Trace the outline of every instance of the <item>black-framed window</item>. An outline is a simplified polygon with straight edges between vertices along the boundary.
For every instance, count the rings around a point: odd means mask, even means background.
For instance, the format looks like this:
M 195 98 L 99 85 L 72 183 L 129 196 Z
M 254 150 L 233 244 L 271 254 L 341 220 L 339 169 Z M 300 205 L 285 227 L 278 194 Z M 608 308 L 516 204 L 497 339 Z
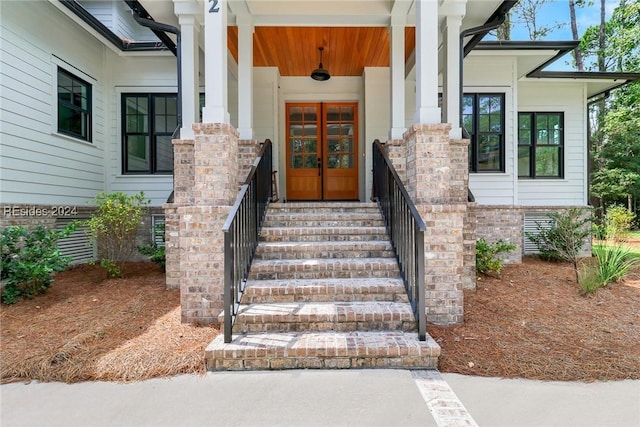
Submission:
M 61 68 L 58 68 L 57 75 L 57 105 L 58 109 L 57 128 L 58 133 L 66 135 L 89 142 L 92 140 L 91 136 L 92 88 L 91 84 Z
M 523 178 L 563 178 L 564 137 L 564 112 L 519 112 L 518 117 L 518 177 Z
M 505 93 L 468 93 L 463 95 L 463 104 L 462 125 L 470 136 L 469 155 L 469 172 L 505 172 Z
M 122 150 L 123 174 L 170 174 L 173 170 L 173 157 L 172 136 L 177 126 L 177 95 L 162 93 L 130 93 L 122 95 Z

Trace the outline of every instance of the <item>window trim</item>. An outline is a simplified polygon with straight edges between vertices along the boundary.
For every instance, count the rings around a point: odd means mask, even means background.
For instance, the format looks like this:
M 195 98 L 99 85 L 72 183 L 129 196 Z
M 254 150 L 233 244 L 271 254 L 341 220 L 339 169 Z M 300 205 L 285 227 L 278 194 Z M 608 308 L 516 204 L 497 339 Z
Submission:
M 471 137 L 469 147 L 469 172 L 481 174 L 504 174 L 506 171 L 506 104 L 507 97 L 505 92 L 465 92 L 462 97 L 473 97 L 473 122 L 474 128 L 471 133 L 467 130 Z M 497 96 L 501 98 L 501 132 L 488 132 L 493 135 L 498 134 L 500 141 L 500 155 L 499 159 L 500 165 L 499 169 L 486 170 L 479 170 L 478 165 L 478 150 L 479 102 L 479 96 Z M 463 117 L 461 117 L 461 126 L 464 126 Z
M 71 140 L 91 144 L 93 145 L 94 139 L 93 130 L 94 132 L 93 120 L 94 94 L 93 86 L 96 84 L 96 81 L 58 58 L 52 56 L 52 68 L 53 82 L 52 86 L 54 111 L 52 117 L 52 133 Z M 79 108 L 74 105 L 60 100 L 58 88 L 59 88 L 59 76 L 60 72 L 73 80 L 87 86 L 88 109 Z M 66 106 L 77 111 L 82 111 L 86 113 L 86 138 L 79 134 L 61 129 L 60 125 L 59 114 L 61 102 Z M 74 71 L 68 71 L 71 67 Z
M 156 97 L 175 97 L 178 102 L 177 92 L 164 91 L 160 92 L 149 91 L 145 92 L 136 91 L 128 92 L 123 91 L 119 93 L 120 97 L 120 130 L 121 142 L 120 146 L 121 160 L 121 175 L 126 176 L 138 176 L 142 175 L 151 176 L 171 176 L 173 173 L 173 169 L 169 171 L 158 171 L 157 166 L 155 136 L 165 136 L 172 135 L 175 129 L 170 132 L 158 132 L 152 131 L 155 127 L 155 106 L 154 101 Z M 126 97 L 145 97 L 148 99 L 149 111 L 148 125 L 149 147 L 149 168 L 144 171 L 127 171 L 128 162 L 126 136 L 129 134 L 126 131 L 127 122 Z M 176 124 L 177 122 L 177 109 L 176 111 Z
M 564 179 L 565 171 L 564 165 L 566 140 L 565 142 L 565 111 L 519 111 L 517 115 L 516 132 L 517 148 L 516 153 L 517 175 L 519 180 L 560 180 Z M 560 120 L 561 142 L 559 145 L 545 144 L 538 145 L 537 140 L 534 133 L 537 129 L 537 115 L 555 115 L 559 115 Z M 536 176 L 536 152 L 538 147 L 556 147 L 559 149 L 558 162 L 558 176 Z M 531 119 L 531 127 L 530 131 L 532 132 L 530 144 L 520 144 L 520 116 L 529 115 Z M 529 175 L 520 175 L 519 165 L 520 161 L 519 153 L 521 147 L 525 147 L 529 148 Z

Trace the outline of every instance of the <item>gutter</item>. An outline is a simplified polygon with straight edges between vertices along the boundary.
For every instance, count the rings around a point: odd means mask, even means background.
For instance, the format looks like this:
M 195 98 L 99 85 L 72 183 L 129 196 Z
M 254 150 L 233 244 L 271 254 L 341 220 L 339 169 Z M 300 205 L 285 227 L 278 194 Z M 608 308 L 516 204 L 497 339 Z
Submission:
M 123 40 L 90 13 L 76 0 L 59 0 L 59 2 L 94 29 L 98 33 L 122 51 L 126 52 L 149 51 L 164 51 L 171 48 L 162 42 L 128 42 Z
M 170 43 L 167 47 L 173 52 L 177 59 L 177 127 L 173 133 L 172 139 L 180 139 L 180 129 L 182 126 L 182 82 L 181 59 L 181 31 L 176 27 L 168 24 L 156 22 L 137 0 L 125 0 L 125 3 L 131 8 L 133 17 L 139 25 L 143 26 L 152 30 L 165 44 Z M 173 44 L 173 41 L 168 37 L 166 33 L 171 33 L 176 35 L 177 39 L 177 46 Z
M 508 12 L 517 4 L 517 0 L 506 0 L 499 6 L 483 25 L 467 29 L 461 32 L 460 37 L 460 49 L 459 70 L 460 88 L 459 92 L 460 100 L 460 112 L 459 110 L 461 129 L 462 127 L 463 137 L 468 138 L 469 136 L 467 132 L 462 125 L 464 92 L 464 80 L 463 82 L 464 68 L 463 63 L 465 58 L 469 53 L 484 37 L 487 33 L 503 24 L 506 19 Z M 474 36 L 465 46 L 464 39 L 469 36 Z

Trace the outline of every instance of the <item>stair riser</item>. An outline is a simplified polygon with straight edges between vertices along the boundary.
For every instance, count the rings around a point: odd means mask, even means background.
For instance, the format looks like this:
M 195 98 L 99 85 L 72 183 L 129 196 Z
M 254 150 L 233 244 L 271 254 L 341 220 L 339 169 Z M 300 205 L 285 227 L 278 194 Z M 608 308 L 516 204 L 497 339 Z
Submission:
M 260 241 L 265 242 L 344 242 L 349 241 L 353 242 L 376 241 L 384 240 L 388 238 L 386 234 L 344 234 L 340 235 L 332 234 L 309 234 L 305 235 L 295 234 L 281 234 L 279 235 L 266 232 L 263 228 L 263 232 L 260 237 Z
M 365 294 L 361 293 L 343 294 L 330 294 L 326 293 L 308 294 L 282 294 L 258 295 L 245 293 L 242 298 L 242 304 L 271 303 L 313 302 L 374 302 L 409 302 L 406 293 L 381 293 Z
M 306 280 L 315 279 L 342 278 L 399 278 L 400 276 L 399 272 L 391 270 L 389 271 L 347 271 L 312 271 L 306 272 L 302 271 L 284 272 L 251 272 L 248 279 L 255 280 L 274 280 L 297 279 L 302 279 Z
M 289 358 L 281 357 L 246 358 L 235 358 L 225 359 L 212 357 L 207 357 L 207 369 L 211 371 L 232 371 L 265 370 L 304 369 L 347 369 L 370 368 L 394 368 L 417 369 L 437 369 L 438 356 L 413 356 L 391 357 L 368 357 L 364 355 L 350 357 L 337 357 L 333 356 L 307 357 L 302 356 Z
M 367 219 L 352 221 L 330 220 L 309 220 L 301 219 L 279 220 L 273 220 L 267 219 L 264 224 L 265 227 L 380 227 L 384 226 L 384 222 L 379 219 Z
M 298 252 L 287 251 L 285 252 L 266 252 L 258 251 L 256 254 L 255 259 L 264 260 L 276 260 L 297 259 L 301 260 L 316 259 L 335 259 L 358 258 L 393 258 L 395 254 L 391 251 L 341 251 L 337 252 L 331 251 L 309 251 L 305 250 Z
M 415 321 L 390 321 L 334 322 L 285 322 L 263 323 L 243 323 L 241 318 L 238 318 L 233 328 L 234 333 L 267 332 L 282 332 L 335 331 L 339 332 L 352 331 L 363 331 L 390 330 L 407 332 L 414 331 L 416 327 Z

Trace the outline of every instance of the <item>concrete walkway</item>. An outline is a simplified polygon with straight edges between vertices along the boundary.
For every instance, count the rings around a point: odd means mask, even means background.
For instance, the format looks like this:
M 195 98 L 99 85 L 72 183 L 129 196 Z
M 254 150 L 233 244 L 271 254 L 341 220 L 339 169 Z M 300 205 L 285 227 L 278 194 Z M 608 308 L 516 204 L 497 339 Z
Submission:
M 2 427 L 39 426 L 348 426 L 488 426 L 523 426 L 640 427 L 640 380 L 594 384 L 544 382 L 471 377 L 427 371 L 383 370 L 296 370 L 262 372 L 210 373 L 203 377 L 187 375 L 128 384 L 96 382 L 69 385 L 58 383 L 7 384 L 0 386 L 0 423 Z

